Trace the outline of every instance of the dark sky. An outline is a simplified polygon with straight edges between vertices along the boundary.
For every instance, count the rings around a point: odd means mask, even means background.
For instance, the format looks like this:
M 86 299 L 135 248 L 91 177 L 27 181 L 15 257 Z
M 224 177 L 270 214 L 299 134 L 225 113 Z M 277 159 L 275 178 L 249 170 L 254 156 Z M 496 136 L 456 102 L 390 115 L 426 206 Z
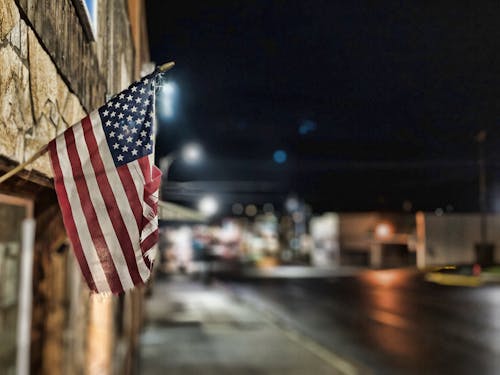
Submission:
M 228 204 L 237 201 L 248 203 L 281 202 L 288 192 L 294 192 L 311 204 L 315 211 L 336 210 L 401 210 L 404 200 L 410 201 L 413 209 L 433 210 L 439 207 L 461 211 L 477 209 L 477 146 L 473 137 L 481 129 L 487 130 L 488 181 L 491 209 L 495 208 L 494 196 L 500 109 L 500 3 L 493 1 L 460 2 L 456 1 L 264 1 L 147 1 L 151 59 L 160 64 L 174 59 L 177 65 L 168 75 L 179 87 L 175 119 L 160 124 L 158 154 L 165 154 L 179 147 L 186 141 L 196 139 L 205 146 L 207 160 L 197 168 L 175 161 L 169 175 L 172 181 L 168 192 L 172 200 L 189 201 L 204 192 L 215 191 Z M 280 165 L 272 160 L 276 149 L 287 151 L 288 159 Z M 173 181 L 191 181 L 185 185 Z

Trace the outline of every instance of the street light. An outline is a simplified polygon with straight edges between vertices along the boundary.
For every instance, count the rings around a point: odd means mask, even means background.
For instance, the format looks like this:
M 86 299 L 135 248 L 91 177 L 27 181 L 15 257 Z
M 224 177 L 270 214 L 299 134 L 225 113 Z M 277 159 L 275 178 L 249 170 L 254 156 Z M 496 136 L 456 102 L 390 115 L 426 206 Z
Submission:
M 375 237 L 378 239 L 382 240 L 390 238 L 394 233 L 394 229 L 392 225 L 386 222 L 380 222 L 382 223 L 377 224 L 375 228 Z
M 200 161 L 203 153 L 200 145 L 192 142 L 193 143 L 189 143 L 182 147 L 180 151 L 174 151 L 165 156 L 160 159 L 160 168 L 163 174 L 163 178 L 167 179 L 169 169 L 172 163 L 180 157 L 181 159 L 190 164 Z
M 198 162 L 201 158 L 202 154 L 202 150 L 200 145 L 196 143 L 190 143 L 185 145 L 182 149 L 182 157 L 185 161 L 190 163 L 194 163 Z
M 218 201 L 212 196 L 205 196 L 199 201 L 198 208 L 201 212 L 207 216 L 211 216 L 215 214 L 218 210 L 218 205 L 219 207 Z
M 165 120 L 171 119 L 174 115 L 174 104 L 177 93 L 177 85 L 173 82 L 167 82 L 161 85 L 159 95 L 159 116 Z
M 160 159 L 160 169 L 162 173 L 162 181 L 167 180 L 170 167 L 174 161 L 178 159 L 179 155 L 185 162 L 192 164 L 197 162 L 201 159 L 202 153 L 202 149 L 200 145 L 195 143 L 188 143 L 178 151 L 174 151 L 165 156 Z M 162 197 L 162 193 L 160 193 L 160 197 Z M 159 190 L 162 191 L 163 187 Z

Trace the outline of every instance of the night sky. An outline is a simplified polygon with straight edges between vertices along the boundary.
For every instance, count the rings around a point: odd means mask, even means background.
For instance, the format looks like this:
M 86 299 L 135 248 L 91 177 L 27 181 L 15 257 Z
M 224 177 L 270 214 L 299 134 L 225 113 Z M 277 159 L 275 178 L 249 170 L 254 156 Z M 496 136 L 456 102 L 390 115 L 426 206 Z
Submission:
M 314 211 L 402 210 L 405 200 L 407 209 L 462 211 L 477 210 L 477 144 L 474 137 L 482 128 L 488 132 L 486 148 L 490 210 L 498 209 L 495 198 L 498 158 L 496 153 L 500 132 L 500 3 L 493 1 L 464 2 L 450 1 L 263 1 L 147 1 L 151 58 L 158 64 L 174 60 L 177 66 L 165 77 L 178 85 L 174 119 L 160 122 L 157 155 L 167 154 L 187 141 L 198 140 L 205 147 L 206 160 L 198 166 L 190 166 L 176 160 L 170 171 L 166 199 L 186 203 L 197 200 L 203 192 L 214 192 L 228 205 L 235 202 L 263 204 L 270 201 L 279 206 L 291 191 L 312 205 Z M 272 160 L 275 150 L 285 150 L 288 159 L 281 164 Z

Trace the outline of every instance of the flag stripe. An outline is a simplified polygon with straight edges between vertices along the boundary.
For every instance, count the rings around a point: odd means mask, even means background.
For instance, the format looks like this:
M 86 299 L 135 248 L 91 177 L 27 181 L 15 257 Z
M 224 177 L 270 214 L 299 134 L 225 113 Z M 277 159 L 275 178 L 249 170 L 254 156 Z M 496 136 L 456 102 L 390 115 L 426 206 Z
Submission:
M 96 250 L 92 241 L 91 235 L 87 226 L 82 224 L 86 222 L 81 202 L 77 190 L 72 168 L 69 160 L 69 156 L 67 152 L 65 135 L 56 139 L 57 153 L 60 165 L 63 172 L 62 176 L 64 185 L 68 194 L 67 201 L 70 206 L 76 228 L 76 233 L 68 232 L 74 248 L 78 247 L 78 245 L 82 246 L 84 256 L 91 272 L 98 292 L 107 292 L 111 291 L 110 287 Z
M 143 282 L 147 281 L 150 275 L 150 268 L 144 262 L 143 255 L 140 250 L 140 235 L 139 226 L 136 216 L 141 215 L 140 219 L 142 223 L 142 215 L 140 214 L 141 206 L 141 200 L 134 193 L 135 189 L 132 181 L 128 179 L 122 179 L 123 172 L 128 170 L 127 166 L 125 165 L 115 169 L 113 168 L 107 171 L 107 177 L 110 183 L 110 188 L 115 197 L 117 202 L 121 202 L 121 204 L 117 205 L 121 214 L 122 226 L 123 230 L 128 231 L 127 236 L 132 242 L 132 248 L 131 252 L 124 249 L 127 253 L 128 260 L 134 263 Z M 96 112 L 91 115 L 92 130 L 97 139 L 103 139 L 104 135 L 100 119 Z M 112 157 L 107 147 L 101 147 L 99 150 L 101 160 L 105 166 L 112 162 Z
M 64 224 L 67 230 L 70 239 L 78 237 L 77 230 L 66 190 L 63 179 L 63 176 L 57 153 L 56 142 L 54 141 L 49 144 L 49 150 L 54 172 L 55 180 L 55 187 L 62 213 Z M 93 277 L 83 251 L 80 241 L 74 241 L 76 242 L 71 242 L 78 262 L 85 279 L 90 289 L 95 292 L 98 291 Z
M 149 268 L 147 269 L 151 269 L 152 263 L 150 259 L 146 256 L 144 256 L 144 264 Z M 142 251 L 142 245 L 141 247 L 141 253 Z M 142 253 L 145 254 L 145 253 L 146 252 Z
M 156 219 L 152 219 L 154 220 L 146 221 L 146 225 L 144 227 L 142 231 L 141 238 L 145 239 L 147 237 L 157 229 L 158 229 L 158 223 Z
M 147 210 L 146 218 L 148 215 L 152 215 L 156 216 L 156 212 L 154 211 L 157 205 L 152 196 L 155 191 L 157 191 L 157 187 L 150 183 L 152 180 L 152 172 L 150 167 L 149 158 L 144 157 L 138 160 L 139 165 L 145 182 L 145 186 L 144 201 L 149 207 Z
M 135 186 L 138 196 L 141 196 L 140 202 L 142 210 L 142 218 L 139 227 L 141 234 L 141 238 L 145 238 L 142 234 L 143 229 L 147 225 L 150 220 L 156 220 L 156 217 L 152 213 L 152 208 L 145 203 L 145 185 L 148 183 L 140 183 L 140 181 L 144 181 L 145 179 L 140 167 L 139 160 L 129 164 L 129 174 L 131 186 Z M 146 160 L 148 158 L 141 158 Z
M 137 160 L 142 176 L 146 182 L 144 186 L 143 213 L 146 219 L 141 228 L 141 238 L 145 238 L 158 226 L 157 217 L 157 204 L 155 201 L 154 193 L 158 192 L 159 182 L 159 178 L 161 175 L 161 171 L 155 171 L 157 175 L 153 180 L 152 171 L 149 162 L 149 158 L 142 158 Z M 150 224 L 152 218 L 154 220 L 154 224 Z M 156 227 L 150 228 L 156 223 Z
M 141 248 L 144 253 L 145 253 L 149 250 L 157 243 L 158 237 L 158 229 L 157 229 L 147 237 L 145 239 L 141 244 Z
M 155 247 L 158 241 L 158 230 L 155 231 L 155 232 L 151 234 L 142 242 L 141 243 L 141 250 L 145 257 L 145 262 L 152 266 L 153 263 L 155 258 L 156 252 L 156 251 Z
M 147 189 L 148 183 L 152 180 L 152 176 L 151 171 L 149 164 L 149 159 L 145 157 L 138 160 L 139 168 L 143 177 L 145 182 L 144 201 L 149 207 L 146 207 L 145 216 L 151 215 L 151 209 L 154 205 L 154 202 L 152 201 L 150 196 L 151 192 Z
M 123 185 L 127 187 L 125 190 L 126 195 L 129 202 L 138 228 L 139 228 L 141 224 L 143 219 L 141 197 L 139 194 L 140 186 L 138 182 L 135 182 L 133 177 L 130 172 L 129 165 L 127 165 L 117 169 L 118 175 Z M 139 185 L 137 188 L 136 183 Z
M 135 188 L 130 188 L 130 181 L 134 181 L 127 166 L 125 166 L 117 169 L 118 176 L 124 186 L 126 186 L 125 193 L 127 197 L 128 202 L 130 202 L 130 206 L 133 213 L 134 218 L 136 222 L 137 228 L 139 228 L 142 222 L 143 217 L 142 212 L 142 206 L 140 198 L 136 189 Z
M 149 159 L 146 157 L 144 158 L 138 159 L 138 163 L 140 167 L 140 169 L 143 175 L 145 182 L 146 183 L 150 181 L 152 176 L 149 163 Z
M 85 142 L 81 142 L 77 143 L 77 147 L 81 160 L 91 160 L 84 166 L 87 185 L 93 193 L 91 197 L 96 212 L 99 212 L 98 219 L 105 236 L 109 251 L 112 257 L 122 284 L 126 290 L 133 288 L 134 284 L 142 282 L 134 258 L 134 252 L 131 240 L 125 226 L 117 203 L 106 174 L 104 166 L 100 155 L 101 151 L 98 146 L 96 138 L 93 132 L 93 127 L 89 118 L 85 118 L 82 122 L 81 127 L 75 125 L 75 137 L 78 139 L 85 139 Z
M 76 148 L 73 128 L 69 128 L 64 134 L 66 142 L 66 146 L 69 157 L 70 164 L 76 178 L 76 188 L 81 202 L 84 215 L 90 234 L 102 266 L 105 271 L 105 275 L 113 293 L 118 293 L 124 290 L 122 285 L 119 279 L 118 274 L 103 233 L 99 224 L 97 214 L 93 205 L 90 193 L 84 177 L 80 159 Z
M 143 224 L 146 220 L 142 213 L 142 201 L 139 197 L 139 191 L 141 190 L 141 186 L 133 177 L 128 166 L 124 166 L 118 169 L 118 174 L 124 186 L 128 186 L 127 192 L 127 196 L 130 203 L 133 208 L 136 221 L 137 225 L 137 236 L 140 241 Z M 144 261 L 149 272 L 150 268 L 149 259 L 148 261 L 141 250 L 140 255 L 143 261 Z

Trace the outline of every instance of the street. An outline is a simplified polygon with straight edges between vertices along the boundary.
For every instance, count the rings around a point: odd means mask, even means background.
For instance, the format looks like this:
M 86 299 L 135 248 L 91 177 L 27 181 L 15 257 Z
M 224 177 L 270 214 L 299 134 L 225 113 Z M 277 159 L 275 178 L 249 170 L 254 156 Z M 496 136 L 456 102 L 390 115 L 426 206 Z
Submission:
M 0 0 L 0 375 L 136 375 L 258 375 L 457 374 L 500 375 L 500 128 L 500 47 L 500 1 L 425 1 L 196 1 Z
M 352 276 L 313 278 L 273 278 L 269 276 L 239 279 L 217 279 L 210 286 L 184 276 L 157 280 L 154 292 L 146 304 L 147 325 L 142 336 L 141 374 L 174 373 L 235 373 L 277 374 L 282 373 L 306 374 L 313 373 L 376 374 L 496 374 L 500 368 L 500 342 L 499 337 L 500 321 L 497 317 L 500 306 L 500 286 L 492 285 L 475 288 L 441 286 L 424 281 L 422 273 L 407 269 L 358 272 Z
M 379 374 L 494 374 L 499 372 L 500 362 L 498 355 L 500 351 L 500 320 L 497 315 L 500 310 L 500 286 L 473 288 L 440 286 L 425 282 L 420 275 L 404 270 L 384 270 L 380 271 L 367 271 L 356 277 L 298 280 L 276 280 L 264 279 L 230 283 L 232 290 L 260 309 L 272 312 L 273 316 L 284 324 L 295 329 L 345 359 Z

